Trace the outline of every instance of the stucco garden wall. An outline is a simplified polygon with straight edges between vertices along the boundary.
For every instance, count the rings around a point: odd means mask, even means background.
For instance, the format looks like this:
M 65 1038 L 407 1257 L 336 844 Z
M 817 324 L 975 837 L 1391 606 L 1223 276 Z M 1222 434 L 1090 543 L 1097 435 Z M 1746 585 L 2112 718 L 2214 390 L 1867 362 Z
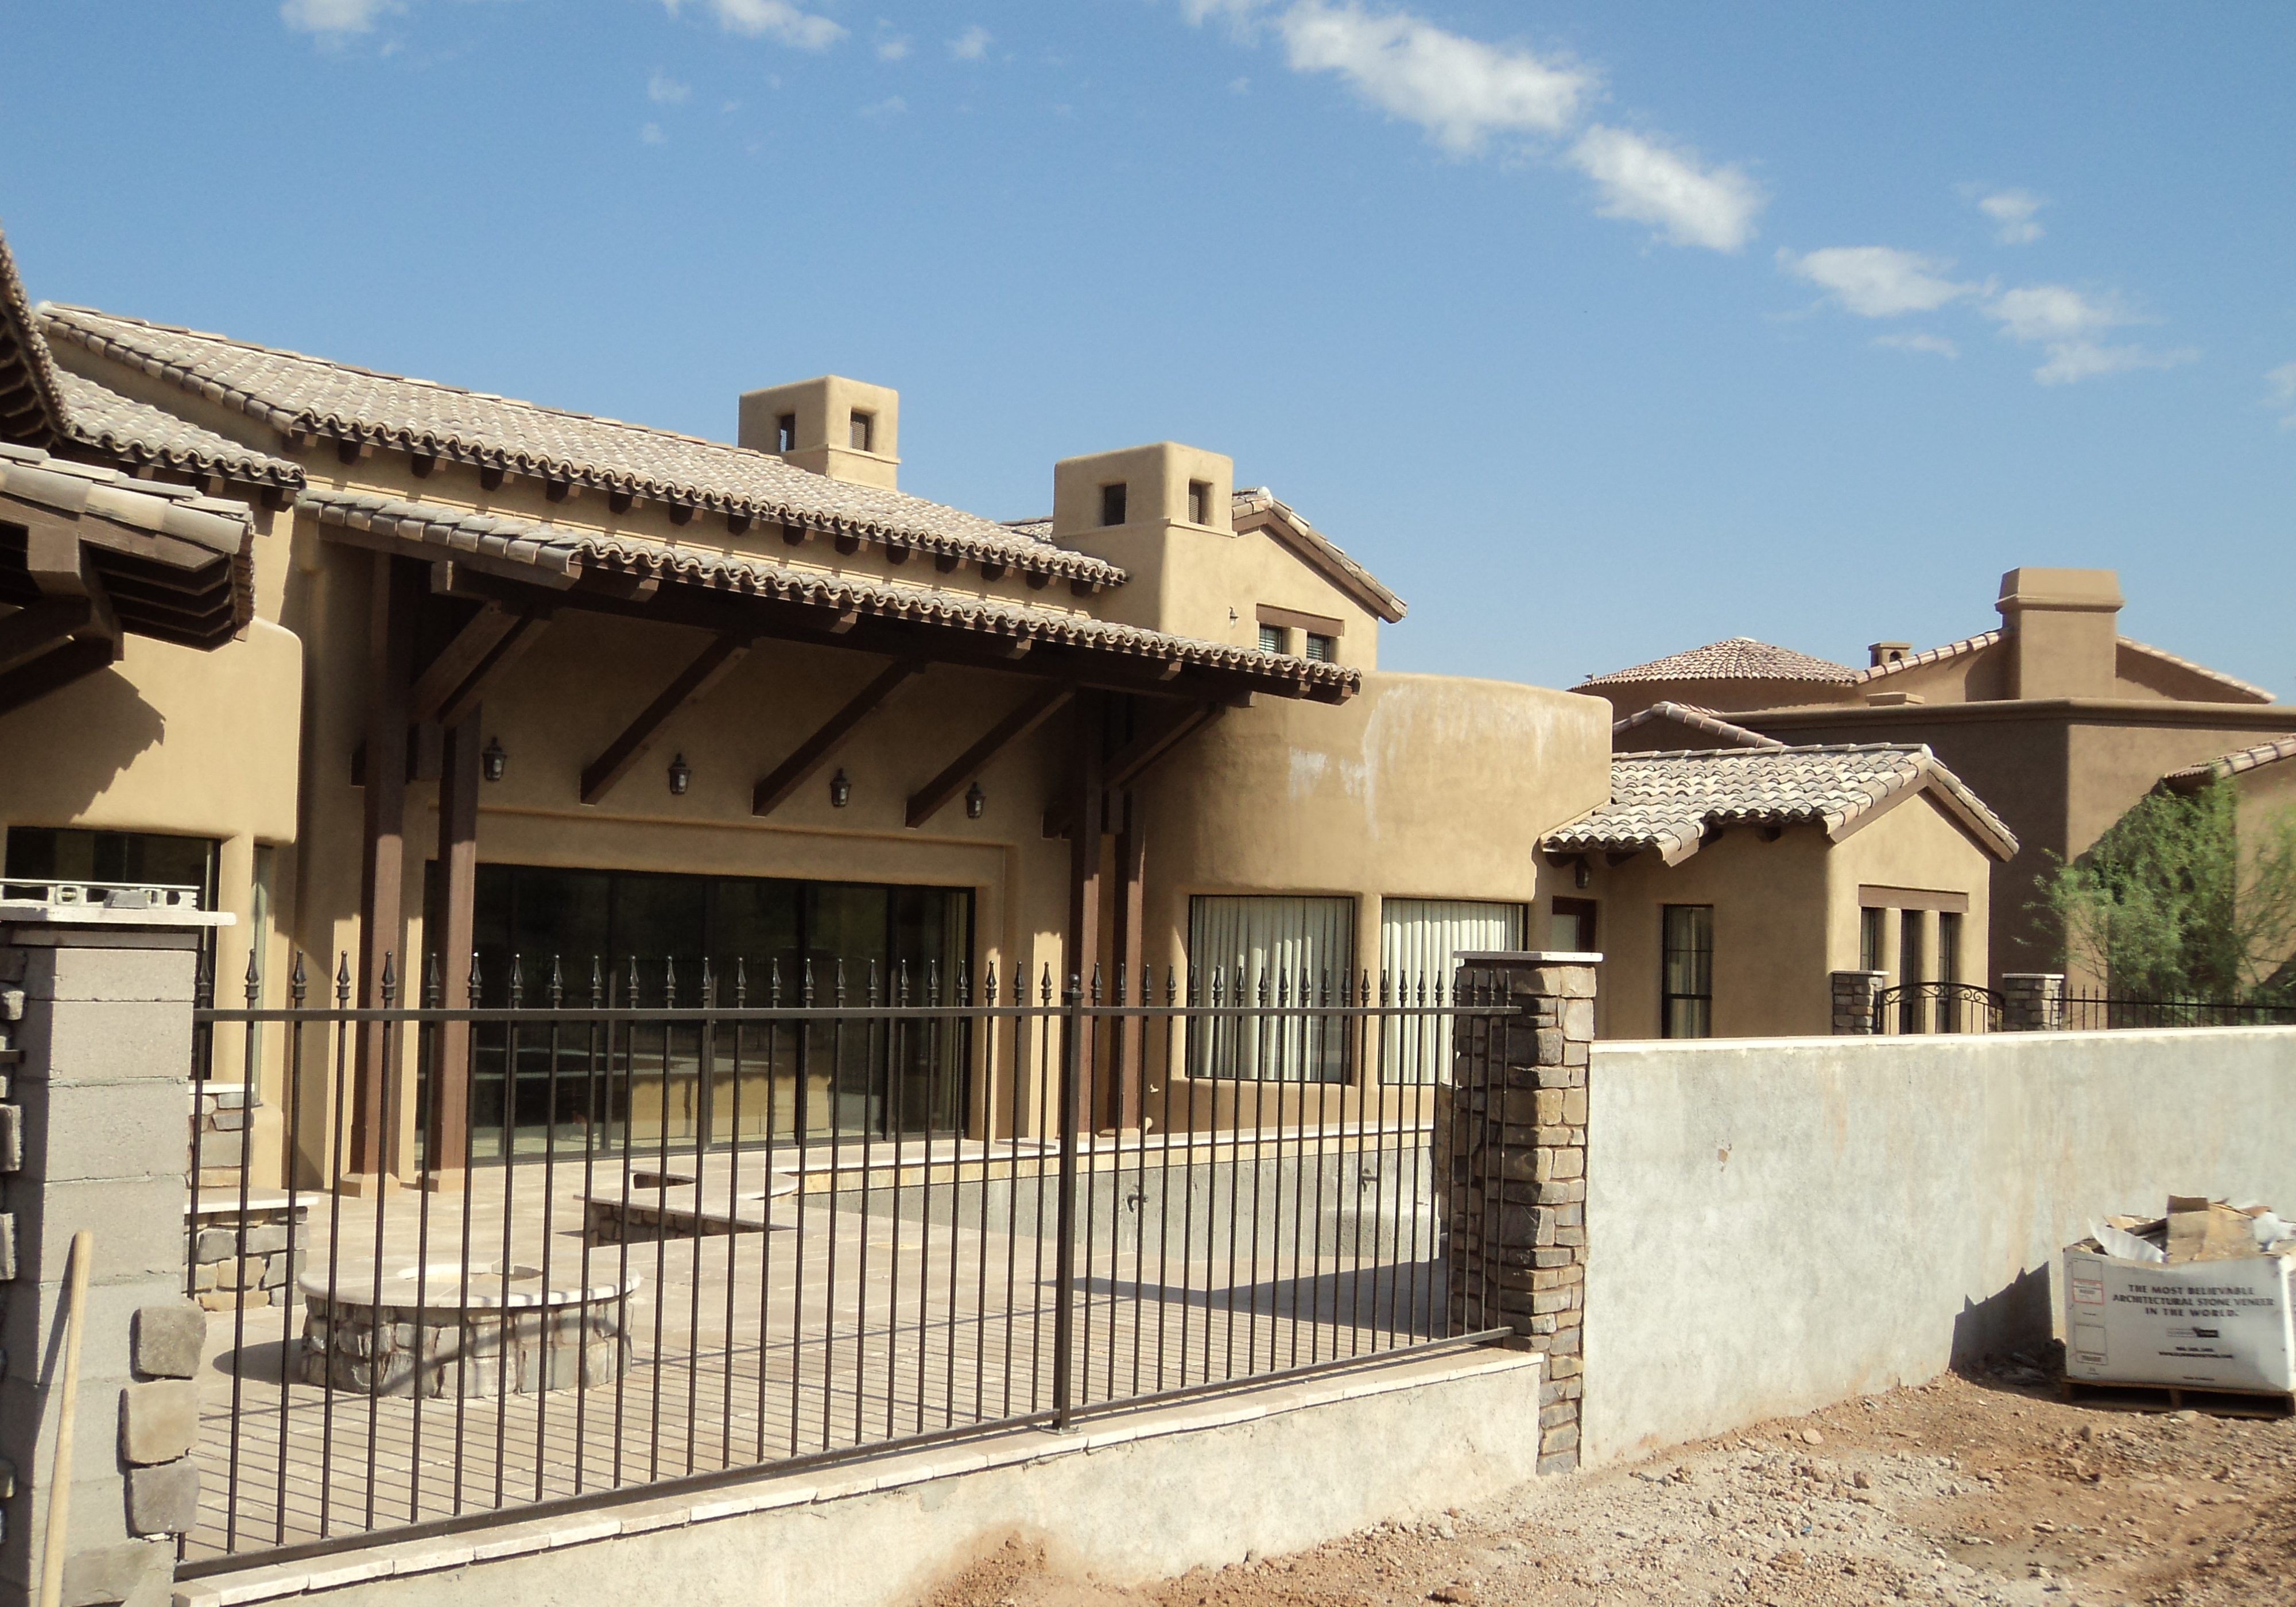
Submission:
M 1587 1128 L 1584 1453 L 1588 1463 L 1611 1460 L 1939 1373 L 1958 1356 L 2048 1336 L 2056 1319 L 2055 1253 L 2108 1211 L 2159 1209 L 2170 1192 L 2296 1203 L 2296 1028 L 1898 1038 L 1826 1038 L 1697 1044 L 1599 1043 L 1592 1054 Z

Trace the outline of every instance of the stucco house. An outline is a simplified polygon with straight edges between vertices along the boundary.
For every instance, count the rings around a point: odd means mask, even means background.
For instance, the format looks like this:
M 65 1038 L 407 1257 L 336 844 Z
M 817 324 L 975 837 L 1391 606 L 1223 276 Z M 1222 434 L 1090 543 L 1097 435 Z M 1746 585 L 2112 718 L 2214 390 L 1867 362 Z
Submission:
M 1074 456 L 1052 466 L 1050 517 L 1004 523 L 902 492 L 898 393 L 831 376 L 725 398 L 735 440 L 709 441 L 82 307 L 28 305 L 5 268 L 8 477 L 53 473 L 212 518 L 202 498 L 230 503 L 231 537 L 198 527 L 232 581 L 223 628 L 196 640 L 139 627 L 128 577 L 96 560 L 122 633 L 0 679 L 0 817 L 11 882 L 168 881 L 235 915 L 212 955 L 220 998 L 283 1004 L 299 954 L 316 1002 L 343 954 L 357 997 L 465 1003 L 474 953 L 480 1002 L 538 996 L 551 968 L 636 1003 L 693 1002 L 702 974 L 848 996 L 1051 985 L 1274 972 L 1356 981 L 1389 971 L 1443 975 L 1458 949 L 1519 947 L 1546 918 L 1555 879 L 1538 841 L 1606 795 L 1609 709 L 1597 699 L 1527 685 L 1382 671 L 1379 633 L 1405 619 L 1402 601 L 1272 492 L 1234 486 L 1229 458 L 1172 442 Z M 434 1152 L 514 1153 L 572 1119 L 542 1078 L 495 1059 L 391 1084 L 365 1061 L 345 1105 L 347 1177 L 362 1188 Z M 839 1133 L 1030 1119 L 978 1078 L 910 1086 L 897 1065 L 825 1070 L 808 1119 Z M 1376 1041 L 1343 1058 L 1278 1054 L 1253 1076 L 1287 1085 L 1292 1115 L 1412 1103 L 1439 1068 Z M 1163 1108 L 1162 1070 L 1117 1057 L 1091 1090 L 1095 1120 L 1125 1127 Z M 729 1137 L 730 1101 L 700 1081 L 668 1090 L 659 1119 L 678 1143 Z M 1232 1118 L 1241 1083 L 1218 1065 L 1182 1065 L 1173 1108 L 1194 1121 Z M 787 1075 L 763 1068 L 741 1106 L 748 1127 L 792 1119 Z M 218 1043 L 217 1076 L 250 1076 L 275 1155 L 279 1064 L 246 1068 Z M 48 579 L 0 552 L 7 602 L 45 596 Z M 0 620 L 13 642 L 45 627 L 26 611 Z M 316 1152 L 291 1159 L 314 1179 L 333 1164 Z
M 1875 641 L 1862 669 L 1742 637 L 1591 678 L 1577 689 L 1603 697 L 1624 719 L 1666 702 L 1719 713 L 1743 728 L 1792 743 L 1885 743 L 1925 746 L 1993 808 L 2023 846 L 1992 870 L 1989 974 L 1996 986 L 2003 972 L 2056 969 L 2063 959 L 2062 933 L 2034 903 L 2053 857 L 2076 857 L 2166 775 L 2282 739 L 2296 727 L 2296 710 L 2260 688 L 2119 633 L 2122 595 L 2112 570 L 2018 568 L 2001 578 L 1997 627 L 1922 652 L 1903 641 Z
M 1662 703 L 1619 723 L 1609 801 L 1543 840 L 1551 864 L 1570 873 L 1574 893 L 1554 897 L 1554 944 L 1604 954 L 1597 1030 L 1612 1038 L 1823 1034 L 1833 1029 L 1833 972 L 1883 971 L 1895 985 L 1969 981 L 1983 976 L 1991 872 L 2018 851 L 2014 834 L 1925 747 L 1891 744 L 1787 745 L 1714 717 Z M 1898 1026 L 1921 1031 L 1961 1025 L 1935 991 L 1910 994 Z M 1639 749 L 1671 735 L 1702 737 L 1697 747 Z

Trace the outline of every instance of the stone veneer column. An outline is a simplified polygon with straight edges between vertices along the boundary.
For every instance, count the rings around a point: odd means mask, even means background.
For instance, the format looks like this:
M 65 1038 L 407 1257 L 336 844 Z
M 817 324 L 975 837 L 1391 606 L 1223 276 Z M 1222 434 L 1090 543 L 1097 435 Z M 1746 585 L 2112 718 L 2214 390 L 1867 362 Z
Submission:
M 60 1406 L 71 1238 L 81 1228 L 94 1234 L 77 1400 L 62 1603 L 166 1603 L 173 1592 L 174 1536 L 194 1521 L 199 1477 L 190 1456 L 199 1420 L 196 1377 L 207 1330 L 204 1314 L 184 1300 L 187 1202 L 185 1161 L 194 967 L 201 928 L 229 918 L 176 909 L 126 909 L 0 903 L 0 1015 L 7 1019 L 0 1070 L 21 1140 L 0 1193 L 15 1255 L 0 1271 L 0 1348 L 5 1348 L 0 1397 L 0 1607 L 36 1600 L 43 1560 Z
M 2013 1031 L 2052 1031 L 2063 1029 L 2065 976 L 2062 973 L 2005 973 L 2003 978 L 2003 1029 Z
M 1518 1006 L 1521 1014 L 1484 1025 L 1470 1017 L 1457 1028 L 1453 1093 L 1440 1109 L 1451 1160 L 1447 1272 L 1454 1332 L 1510 1325 L 1522 1346 L 1544 1354 L 1538 1468 L 1544 1474 L 1577 1467 L 1583 1377 L 1581 1328 L 1587 1241 L 1585 1221 L 1587 1086 L 1598 954 L 1528 952 L 1460 955 L 1463 983 Z
M 1851 970 L 1831 972 L 1832 1030 L 1834 1035 L 1870 1035 L 1876 1030 L 1874 1004 L 1877 995 L 1887 986 L 1888 972 L 1879 971 Z

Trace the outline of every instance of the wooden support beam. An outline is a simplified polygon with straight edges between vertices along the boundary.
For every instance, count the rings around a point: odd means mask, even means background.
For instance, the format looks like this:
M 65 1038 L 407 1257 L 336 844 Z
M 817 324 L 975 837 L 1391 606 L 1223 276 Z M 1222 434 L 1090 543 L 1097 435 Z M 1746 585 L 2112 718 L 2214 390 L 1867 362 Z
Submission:
M 0 716 L 26 706 L 75 682 L 105 669 L 119 660 L 119 645 L 115 639 L 96 635 L 70 638 L 62 644 L 0 676 Z
M 0 620 L 0 673 L 16 668 L 46 654 L 87 627 L 94 618 L 93 602 L 85 595 L 46 596 Z
M 1219 716 L 1230 704 L 1209 701 L 1182 706 L 1137 734 L 1104 763 L 1105 786 L 1113 791 L 1134 788 L 1152 767 L 1190 735 Z M 1062 798 L 1045 812 L 1042 834 L 1047 839 L 1070 836 L 1076 816 L 1067 799 Z
M 903 658 L 887 668 L 791 753 L 778 767 L 755 785 L 752 804 L 753 816 L 764 816 L 773 812 L 837 752 L 863 720 L 901 685 L 923 668 L 923 660 Z
M 1071 832 L 1068 918 L 1062 957 L 1064 991 L 1090 986 L 1098 947 L 1103 843 L 1101 828 L 1104 783 L 1101 753 L 1105 702 L 1099 694 L 1088 693 L 1074 701 L 1073 751 L 1070 785 L 1078 828 Z M 1086 1134 L 1094 1130 L 1095 1068 L 1088 1050 L 1079 1055 L 1079 1073 L 1064 1118 Z
M 386 965 L 406 985 L 402 900 L 412 641 L 422 565 L 378 553 L 372 568 L 366 670 L 367 721 L 361 870 L 359 966 L 354 1003 L 364 1007 L 380 1006 Z M 394 1083 L 381 1023 L 361 1023 L 357 1036 L 348 1172 L 336 1185 L 358 1193 L 380 1193 L 392 1162 L 394 1117 L 386 1096 L 386 1086 Z
M 643 757 L 664 725 L 674 714 L 702 698 L 739 665 L 752 646 L 749 640 L 725 634 L 709 644 L 581 774 L 581 803 L 594 806 Z
M 439 796 L 437 913 L 431 948 L 439 968 L 440 1007 L 452 1011 L 472 1007 L 469 983 L 474 933 L 479 780 L 481 766 L 481 712 L 475 708 L 446 734 Z M 442 1022 L 432 1071 L 425 1181 L 432 1186 L 450 1191 L 461 1186 L 469 1149 L 469 1085 L 471 1029 L 468 1022 Z M 409 989 L 421 986 L 409 967 Z M 428 1003 L 418 996 L 410 1002 Z
M 550 616 L 538 611 L 520 611 L 492 603 L 458 633 L 418 678 L 407 702 L 410 722 L 458 725 L 478 704 L 488 688 L 537 640 Z
M 1146 852 L 1144 812 L 1138 793 L 1127 790 L 1111 795 L 1119 820 L 1115 846 L 1116 899 L 1114 908 L 1115 973 L 1119 991 L 1115 1002 L 1123 1005 L 1128 994 L 1142 1005 L 1149 1004 L 1143 970 L 1144 953 L 1144 887 Z M 1119 1129 L 1140 1129 L 1144 1120 L 1146 1018 L 1136 1016 L 1115 1017 L 1111 1070 L 1113 1077 L 1111 1124 Z
M 1041 689 L 1014 709 L 907 801 L 906 819 L 909 829 L 918 828 L 960 793 L 1002 750 L 1033 732 L 1075 695 L 1074 686 L 1054 683 Z

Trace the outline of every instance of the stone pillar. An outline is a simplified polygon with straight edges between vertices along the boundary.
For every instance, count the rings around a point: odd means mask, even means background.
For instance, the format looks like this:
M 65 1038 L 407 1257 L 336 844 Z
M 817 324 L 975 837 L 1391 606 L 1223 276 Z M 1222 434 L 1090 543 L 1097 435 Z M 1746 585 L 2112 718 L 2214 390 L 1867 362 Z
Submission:
M 184 1300 L 187 1190 L 185 1175 L 194 967 L 201 927 L 231 919 L 178 908 L 113 908 L 0 903 L 0 1002 L 8 1036 L 0 1067 L 22 1136 L 20 1163 L 0 1184 L 0 1207 L 12 1233 L 13 1261 L 0 1268 L 0 1456 L 7 1464 L 0 1504 L 0 1607 L 35 1600 L 43 1562 L 59 1413 L 71 1239 L 82 1228 L 94 1234 L 78 1386 L 63 1580 L 63 1607 L 168 1603 L 173 1592 L 174 1536 L 194 1521 L 199 1478 L 190 1455 L 200 1419 L 196 1378 L 206 1333 L 205 1315 Z
M 1521 1013 L 1489 1023 L 1463 1021 L 1456 1034 L 1453 1091 L 1438 1122 L 1448 1129 L 1450 1224 L 1446 1254 L 1453 1332 L 1512 1326 L 1521 1346 L 1544 1353 L 1538 1467 L 1543 1473 L 1577 1467 L 1583 1374 L 1581 1329 L 1587 1241 L 1585 1217 L 1588 1074 L 1598 954 L 1532 952 L 1460 955 L 1463 984 L 1516 1005 Z
M 2062 973 L 2005 973 L 2003 978 L 2003 1029 L 2012 1031 L 2052 1031 L 2063 1029 L 2065 977 Z
M 1877 1030 L 1874 1008 L 1876 996 L 1888 984 L 1888 972 L 1880 971 L 1849 970 L 1831 972 L 1832 1030 L 1834 1035 L 1870 1035 Z

